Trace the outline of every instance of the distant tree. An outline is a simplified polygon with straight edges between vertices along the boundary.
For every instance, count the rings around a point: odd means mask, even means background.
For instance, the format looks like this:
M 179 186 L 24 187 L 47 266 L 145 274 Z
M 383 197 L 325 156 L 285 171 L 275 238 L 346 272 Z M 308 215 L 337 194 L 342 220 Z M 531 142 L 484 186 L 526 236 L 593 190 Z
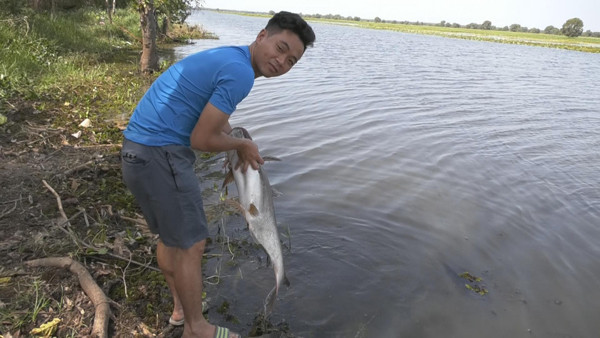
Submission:
M 379 23 L 383 20 L 380 19 L 382 18 L 376 17 L 374 18 L 374 22 Z
M 272 15 L 276 14 L 274 10 L 270 10 L 269 13 L 270 16 L 274 16 Z
M 519 24 L 514 24 L 510 25 L 510 31 L 515 32 L 517 32 L 521 30 L 521 25 Z
M 566 36 L 571 37 L 577 37 L 582 35 L 583 29 L 583 22 L 581 19 L 577 18 L 573 18 L 566 21 L 561 30 L 561 33 Z
M 541 32 L 540 29 L 536 28 L 533 28 L 529 29 L 530 34 L 531 33 L 535 33 L 537 34 Z
M 590 30 L 586 30 L 588 31 L 583 32 L 582 36 L 591 37 L 592 35 L 592 31 Z
M 484 21 L 480 27 L 481 29 L 486 30 L 490 30 L 492 26 L 492 25 L 491 21 L 487 20 L 485 21 Z
M 467 25 L 466 28 L 469 29 L 479 29 L 480 27 L 480 25 L 475 23 L 471 23 Z
M 520 32 L 527 32 L 529 31 L 528 27 L 523 26 L 520 28 Z
M 460 24 L 456 23 L 453 23 L 452 26 L 452 28 L 460 28 Z
M 557 32 L 559 32 L 558 28 L 555 27 L 551 25 L 550 25 L 546 27 L 543 32 L 546 34 L 557 34 Z
M 509 31 L 510 30 L 508 26 L 505 26 L 500 30 L 505 31 Z
M 442 27 L 446 26 L 446 21 L 444 20 L 442 20 L 439 25 L 440 26 Z
M 164 36 L 166 36 L 172 25 L 172 23 L 182 24 L 191 13 L 191 9 L 194 5 L 199 3 L 193 0 L 154 0 L 155 12 L 155 18 L 158 22 L 159 18 L 162 22 L 160 32 Z

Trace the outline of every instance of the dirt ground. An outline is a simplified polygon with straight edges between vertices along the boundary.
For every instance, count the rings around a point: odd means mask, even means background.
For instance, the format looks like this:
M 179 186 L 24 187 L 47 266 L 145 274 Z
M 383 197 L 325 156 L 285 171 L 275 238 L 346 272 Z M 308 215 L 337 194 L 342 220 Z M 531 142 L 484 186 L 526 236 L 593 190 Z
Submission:
M 172 308 L 170 294 L 162 276 L 158 271 L 154 255 L 156 239 L 142 224 L 143 220 L 132 197 L 121 182 L 119 143 L 100 144 L 76 138 L 71 134 L 80 129 L 83 134 L 94 134 L 89 130 L 77 126 L 78 121 L 66 127 L 53 127 L 53 113 L 37 111 L 30 103 L 10 103 L 11 109 L 7 112 L 8 122 L 0 127 L 0 258 L 0 337 L 30 337 L 32 330 L 58 317 L 60 323 L 49 328 L 46 336 L 67 337 L 81 337 L 90 336 L 97 308 L 83 290 L 78 277 L 67 269 L 52 267 L 28 267 L 25 262 L 35 259 L 49 257 L 69 257 L 83 265 L 109 300 L 111 313 L 107 331 L 108 337 L 179 337 L 183 330 L 167 323 Z M 244 323 L 248 328 L 244 334 L 248 336 L 293 337 L 285 323 L 275 325 L 265 322 L 258 313 L 253 323 Z M 215 304 L 207 302 L 205 312 L 225 325 L 236 320 L 225 303 Z M 206 258 L 219 249 L 220 237 L 209 238 Z M 259 254 L 253 246 L 244 249 L 248 256 Z M 103 127 L 119 133 L 117 125 Z M 219 217 L 207 210 L 208 218 Z M 240 248 L 246 244 L 233 242 Z M 213 291 L 205 287 L 207 294 Z

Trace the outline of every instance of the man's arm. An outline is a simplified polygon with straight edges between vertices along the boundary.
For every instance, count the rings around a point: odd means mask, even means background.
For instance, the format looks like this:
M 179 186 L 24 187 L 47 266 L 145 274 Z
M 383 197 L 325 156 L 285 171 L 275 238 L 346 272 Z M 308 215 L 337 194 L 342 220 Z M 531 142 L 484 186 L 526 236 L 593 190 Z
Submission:
M 223 127 L 223 131 L 224 133 L 229 134 L 231 132 L 232 128 L 228 121 L 227 121 L 225 126 Z
M 221 111 L 210 103 L 207 103 L 198 120 L 190 136 L 190 143 L 192 148 L 202 151 L 213 152 L 229 151 L 234 149 L 238 151 L 242 164 L 242 170 L 244 173 L 249 165 L 256 169 L 264 162 L 259 153 L 257 145 L 252 140 L 235 138 L 225 134 L 231 130 L 228 120 L 229 116 Z

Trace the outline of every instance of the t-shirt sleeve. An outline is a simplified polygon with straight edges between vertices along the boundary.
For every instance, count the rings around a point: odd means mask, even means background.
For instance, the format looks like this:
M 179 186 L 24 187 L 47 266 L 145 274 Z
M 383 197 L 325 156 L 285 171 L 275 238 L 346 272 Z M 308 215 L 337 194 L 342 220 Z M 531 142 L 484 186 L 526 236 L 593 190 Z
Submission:
M 229 115 L 235 111 L 237 105 L 249 94 L 254 82 L 254 72 L 248 65 L 237 62 L 223 65 L 221 70 L 217 74 L 215 81 L 215 89 L 208 101 L 220 110 Z

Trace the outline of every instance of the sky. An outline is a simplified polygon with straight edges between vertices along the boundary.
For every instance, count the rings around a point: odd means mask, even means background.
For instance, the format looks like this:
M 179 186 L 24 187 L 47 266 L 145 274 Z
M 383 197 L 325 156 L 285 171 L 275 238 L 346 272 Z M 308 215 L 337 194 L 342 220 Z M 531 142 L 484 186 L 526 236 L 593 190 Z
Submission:
M 568 19 L 576 17 L 582 20 L 584 24 L 584 31 L 600 32 L 600 0 L 360 0 L 300 0 L 294 1 L 272 0 L 203 0 L 204 8 L 239 10 L 259 12 L 279 11 L 283 10 L 306 14 L 338 14 L 346 17 L 350 16 L 365 19 L 373 19 L 377 16 L 383 20 L 390 20 L 433 23 L 438 23 L 442 21 L 464 25 L 471 23 L 480 24 L 487 20 L 491 21 L 493 26 L 502 27 L 517 24 L 530 28 L 538 28 L 542 30 L 551 25 L 560 29 Z

